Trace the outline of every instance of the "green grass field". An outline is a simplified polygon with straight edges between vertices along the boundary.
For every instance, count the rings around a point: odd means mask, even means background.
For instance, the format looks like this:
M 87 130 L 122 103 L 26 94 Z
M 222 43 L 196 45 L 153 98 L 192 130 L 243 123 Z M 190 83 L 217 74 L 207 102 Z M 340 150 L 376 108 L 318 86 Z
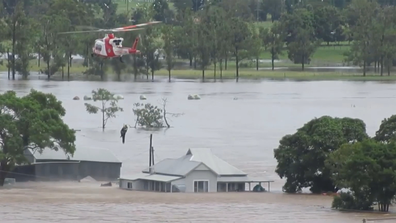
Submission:
M 312 55 L 311 60 L 311 65 L 315 66 L 322 66 L 327 64 L 330 65 L 342 64 L 345 58 L 344 53 L 348 51 L 350 46 L 346 45 L 332 46 L 321 45 L 323 46 L 318 47 L 315 53 Z M 271 55 L 269 51 L 263 51 L 263 52 L 260 56 L 261 59 L 270 59 Z M 282 54 L 279 57 L 280 60 L 289 60 L 288 57 L 287 52 L 285 49 Z
M 386 76 L 388 75 L 381 76 L 377 73 L 368 72 L 365 78 L 362 73 L 344 72 L 315 72 L 310 70 L 302 71 L 297 71 L 283 70 L 279 71 L 265 70 L 256 70 L 252 68 L 241 68 L 239 71 L 239 75 L 241 79 L 261 79 L 284 80 L 339 80 L 362 81 L 396 81 L 396 75 Z M 198 69 L 196 70 L 186 68 L 186 69 L 171 70 L 171 74 L 173 78 L 186 79 L 202 79 L 202 71 Z M 100 80 L 100 76 L 87 76 L 82 74 L 87 68 L 82 66 L 80 63 L 76 63 L 70 68 L 71 80 Z M 222 79 L 235 79 L 235 65 L 230 63 L 227 70 L 223 70 L 222 75 Z M 205 72 L 205 80 L 214 80 L 214 72 L 213 67 L 209 67 Z M 162 69 L 155 72 L 155 78 L 161 77 L 165 79 L 168 75 L 168 70 Z M 44 68 L 44 63 L 39 68 L 37 65 L 37 61 L 31 61 L 30 70 L 33 71 L 38 71 Z M 111 68 L 108 69 L 106 79 L 111 80 L 116 80 L 117 78 Z M 121 75 L 121 80 L 127 80 L 132 79 L 133 74 L 125 72 L 125 73 Z M 54 80 L 61 80 L 61 72 L 58 73 L 50 78 Z M 217 68 L 216 75 L 216 79 L 220 79 L 220 72 Z M 4 65 L 0 67 L 0 71 L 7 71 L 7 69 Z M 67 80 L 66 68 L 64 70 L 64 76 Z M 145 79 L 144 76 L 139 78 Z M 42 78 L 46 78 L 44 74 Z M 150 75 L 148 79 L 152 79 Z
M 396 81 L 396 75 L 386 76 L 380 76 L 380 75 L 371 73 L 364 77 L 361 73 L 324 72 L 321 73 L 315 72 L 269 71 L 257 71 L 250 69 L 241 69 L 239 73 L 240 75 L 240 79 L 258 79 L 281 80 L 308 81 L 342 80 L 347 81 Z M 202 79 L 202 71 L 196 70 L 173 70 L 171 73 L 172 78 L 183 79 Z M 71 80 L 100 80 L 100 76 L 86 76 L 79 74 L 71 74 Z M 223 72 L 222 77 L 223 80 L 228 80 L 235 79 L 235 69 L 231 69 Z M 155 72 L 155 76 L 154 79 L 164 78 L 168 78 L 168 71 L 162 69 Z M 214 80 L 214 75 L 213 70 L 207 70 L 205 73 L 205 80 Z M 120 81 L 124 81 L 133 79 L 133 74 L 123 74 Z M 106 80 L 117 80 L 117 76 L 109 74 L 110 75 L 106 75 Z M 61 75 L 57 74 L 50 78 L 54 80 L 62 80 Z M 217 70 L 216 79 L 220 81 L 220 72 Z M 145 75 L 141 75 L 138 79 L 146 79 Z M 149 80 L 151 80 L 151 75 L 149 75 Z M 67 79 L 66 74 L 64 79 Z

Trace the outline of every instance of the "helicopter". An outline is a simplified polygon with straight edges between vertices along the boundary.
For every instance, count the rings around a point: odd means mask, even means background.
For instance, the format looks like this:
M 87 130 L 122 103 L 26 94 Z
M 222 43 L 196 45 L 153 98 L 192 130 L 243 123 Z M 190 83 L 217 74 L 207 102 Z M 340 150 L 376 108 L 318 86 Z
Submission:
M 95 43 L 92 49 L 91 57 L 98 56 L 106 59 L 111 58 L 119 57 L 121 62 L 123 63 L 122 56 L 132 54 L 140 54 L 140 50 L 137 50 L 137 46 L 139 41 L 139 37 L 136 37 L 132 47 L 122 47 L 123 38 L 117 37 L 113 34 L 116 32 L 124 32 L 135 31 L 143 29 L 142 27 L 157 24 L 162 22 L 160 21 L 153 21 L 150 22 L 110 29 L 101 29 L 81 31 L 62 32 L 58 34 L 67 34 L 90 33 L 95 33 L 100 32 L 98 33 L 104 32 L 106 33 L 104 38 L 95 40 Z

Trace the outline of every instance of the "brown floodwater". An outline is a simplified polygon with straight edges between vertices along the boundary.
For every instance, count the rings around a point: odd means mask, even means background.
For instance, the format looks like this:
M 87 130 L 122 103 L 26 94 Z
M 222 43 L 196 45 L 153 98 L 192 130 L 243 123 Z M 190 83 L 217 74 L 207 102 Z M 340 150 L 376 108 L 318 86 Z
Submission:
M 273 149 L 277 147 L 280 138 L 286 134 L 292 133 L 305 123 L 313 118 L 325 115 L 360 118 L 366 122 L 368 133 L 372 136 L 378 128 L 381 120 L 392 115 L 396 109 L 396 85 L 388 83 L 374 82 L 352 82 L 330 81 L 308 82 L 264 81 L 249 81 L 214 83 L 201 83 L 197 81 L 177 81 L 170 83 L 159 81 L 153 83 L 139 82 L 100 82 L 76 81 L 68 82 L 37 80 L 24 81 L 20 80 L 10 81 L 4 78 L 4 74 L 0 74 L 0 92 L 14 90 L 21 95 L 26 94 L 31 88 L 55 94 L 62 102 L 67 111 L 65 122 L 72 128 L 77 129 L 77 149 L 86 147 L 109 148 L 123 163 L 122 174 L 135 174 L 146 168 L 148 160 L 149 134 L 153 133 L 153 144 L 155 151 L 155 161 L 184 155 L 190 147 L 210 147 L 218 156 L 252 176 L 276 181 L 272 186 L 272 193 L 162 194 L 124 191 L 117 188 L 100 188 L 98 183 L 29 183 L 17 184 L 16 188 L 0 190 L 0 214 L 2 220 L 16 222 L 129 222 L 133 221 L 148 222 L 319 222 L 361 222 L 363 218 L 384 218 L 390 216 L 381 214 L 343 213 L 330 210 L 332 197 L 307 195 L 286 195 L 281 192 L 283 181 L 274 173 L 276 161 L 273 157 Z M 167 111 L 184 115 L 169 119 L 173 128 L 153 132 L 130 128 L 127 133 L 125 145 L 121 143 L 119 132 L 123 124 L 135 125 L 132 111 L 133 103 L 140 102 L 139 95 L 146 95 L 146 101 L 160 106 L 162 97 L 168 99 Z M 104 132 L 100 128 L 102 116 L 86 114 L 83 100 L 77 101 L 71 99 L 75 96 L 82 98 L 95 88 L 105 88 L 126 98 L 118 103 L 125 111 L 110 119 Z M 188 94 L 199 94 L 202 100 L 187 100 Z

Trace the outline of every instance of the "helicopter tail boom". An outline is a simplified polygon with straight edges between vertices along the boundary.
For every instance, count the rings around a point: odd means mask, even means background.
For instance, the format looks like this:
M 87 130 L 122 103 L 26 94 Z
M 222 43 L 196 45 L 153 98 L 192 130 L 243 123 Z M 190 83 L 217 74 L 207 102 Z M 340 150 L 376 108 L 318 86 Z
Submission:
M 139 39 L 137 36 L 133 44 L 132 49 L 135 50 L 136 50 L 139 40 Z

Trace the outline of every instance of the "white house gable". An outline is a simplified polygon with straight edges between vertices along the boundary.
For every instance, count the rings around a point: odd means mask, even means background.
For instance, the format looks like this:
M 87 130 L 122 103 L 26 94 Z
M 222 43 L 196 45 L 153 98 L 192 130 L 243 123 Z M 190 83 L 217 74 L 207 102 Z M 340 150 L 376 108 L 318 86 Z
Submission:
M 202 164 L 201 164 L 199 166 L 194 169 L 196 170 L 207 171 L 211 171 L 206 165 Z

